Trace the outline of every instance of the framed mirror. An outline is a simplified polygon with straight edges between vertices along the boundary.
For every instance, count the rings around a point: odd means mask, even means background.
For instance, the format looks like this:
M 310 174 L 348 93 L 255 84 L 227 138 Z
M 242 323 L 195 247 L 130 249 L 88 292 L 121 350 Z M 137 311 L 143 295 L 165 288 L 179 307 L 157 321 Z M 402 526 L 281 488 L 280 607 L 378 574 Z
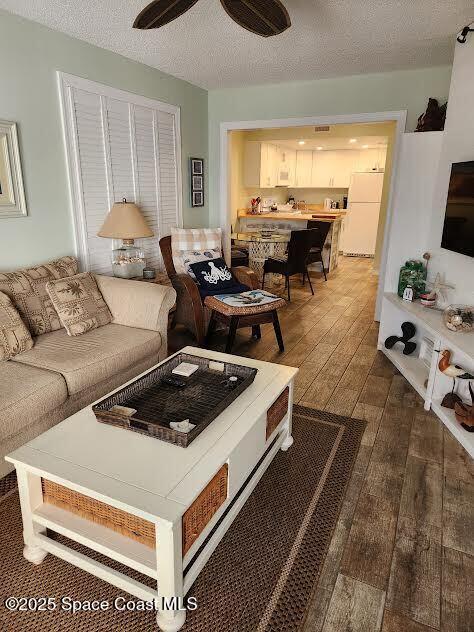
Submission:
M 0 120 L 0 218 L 5 217 L 21 217 L 27 215 L 27 211 L 23 183 L 20 158 L 16 123 L 8 121 L 4 121 Z

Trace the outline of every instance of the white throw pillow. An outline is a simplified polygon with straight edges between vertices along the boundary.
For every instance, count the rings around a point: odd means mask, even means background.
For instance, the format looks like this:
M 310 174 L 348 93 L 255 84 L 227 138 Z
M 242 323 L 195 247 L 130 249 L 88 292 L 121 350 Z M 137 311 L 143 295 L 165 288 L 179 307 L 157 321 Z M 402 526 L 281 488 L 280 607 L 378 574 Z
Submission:
M 190 275 L 194 279 L 196 279 L 195 275 L 191 268 L 191 264 L 219 258 L 221 257 L 221 248 L 214 248 L 203 251 L 190 251 L 182 253 L 183 262 L 185 269 L 186 273 Z
M 221 228 L 212 228 L 186 229 L 174 227 L 171 230 L 171 248 L 173 261 L 177 274 L 183 274 L 187 272 L 183 257 L 184 253 L 195 252 L 203 252 L 213 250 L 219 250 L 218 256 L 222 256 L 222 232 Z

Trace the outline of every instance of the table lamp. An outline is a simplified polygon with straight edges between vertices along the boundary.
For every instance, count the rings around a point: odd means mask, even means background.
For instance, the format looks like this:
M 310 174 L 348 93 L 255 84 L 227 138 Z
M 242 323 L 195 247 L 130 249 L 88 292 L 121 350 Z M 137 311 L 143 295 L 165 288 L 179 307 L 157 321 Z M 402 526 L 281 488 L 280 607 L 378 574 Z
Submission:
M 122 202 L 114 203 L 97 235 L 101 237 L 116 239 L 122 239 L 122 246 L 112 251 L 112 265 L 114 277 L 129 278 L 142 276 L 146 263 L 144 253 L 142 249 L 134 245 L 135 239 L 155 236 L 153 232 L 146 223 L 145 219 L 137 206 L 123 198 Z

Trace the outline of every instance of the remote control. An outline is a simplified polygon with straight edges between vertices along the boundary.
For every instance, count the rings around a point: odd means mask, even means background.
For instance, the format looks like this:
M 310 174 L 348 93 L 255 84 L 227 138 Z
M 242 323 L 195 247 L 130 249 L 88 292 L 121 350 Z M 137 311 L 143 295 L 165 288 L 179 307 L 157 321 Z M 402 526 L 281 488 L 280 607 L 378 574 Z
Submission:
M 186 386 L 186 381 L 173 376 L 166 376 L 162 378 L 162 382 L 168 385 L 180 388 L 182 388 Z

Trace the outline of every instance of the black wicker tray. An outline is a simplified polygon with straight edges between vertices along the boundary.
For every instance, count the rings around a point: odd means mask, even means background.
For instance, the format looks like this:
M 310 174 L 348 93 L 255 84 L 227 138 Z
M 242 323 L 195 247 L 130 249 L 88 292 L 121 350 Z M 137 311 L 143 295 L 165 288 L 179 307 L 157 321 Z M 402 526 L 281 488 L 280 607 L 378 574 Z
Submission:
M 257 369 L 236 364 L 224 362 L 224 372 L 209 368 L 209 359 L 183 353 L 180 353 L 115 393 L 97 402 L 92 408 L 98 421 L 124 428 L 169 442 L 185 448 L 254 381 Z M 199 369 L 188 378 L 180 378 L 186 381 L 186 385 L 180 388 L 163 383 L 162 378 L 173 375 L 171 372 L 181 361 L 199 365 Z M 170 422 L 178 422 L 187 419 L 196 426 L 190 432 L 181 432 L 170 427 Z M 137 410 L 131 417 L 111 410 L 112 406 L 122 406 Z M 230 376 L 236 376 L 237 380 L 229 381 Z

